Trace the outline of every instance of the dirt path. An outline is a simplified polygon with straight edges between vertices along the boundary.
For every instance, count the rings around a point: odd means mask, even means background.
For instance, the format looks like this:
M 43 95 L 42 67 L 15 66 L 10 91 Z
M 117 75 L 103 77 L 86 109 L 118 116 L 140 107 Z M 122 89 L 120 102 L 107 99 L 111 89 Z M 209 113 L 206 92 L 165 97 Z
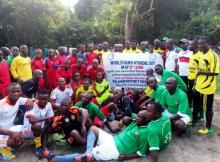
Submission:
M 181 138 L 174 138 L 172 142 L 166 150 L 160 153 L 160 156 L 159 161 L 162 162 L 219 162 L 220 160 L 220 96 L 216 96 L 215 98 L 214 109 L 215 113 L 214 115 L 213 126 L 215 131 L 214 135 L 209 137 L 205 136 L 200 136 L 196 134 L 196 130 L 200 127 L 191 128 L 191 134 L 189 137 Z M 39 160 L 35 157 L 34 152 L 34 147 L 29 146 L 25 146 L 16 153 L 17 157 L 17 159 L 12 161 L 15 162 L 38 162 Z M 143 158 L 134 160 L 131 160 L 131 162 L 143 162 L 150 161 L 148 156 Z M 63 152 L 67 153 L 71 150 L 64 151 L 63 148 L 58 148 L 54 149 L 54 147 L 51 149 L 56 150 L 57 153 Z M 41 162 L 45 162 L 48 160 L 41 160 Z M 71 151 L 71 152 L 74 152 L 74 150 Z

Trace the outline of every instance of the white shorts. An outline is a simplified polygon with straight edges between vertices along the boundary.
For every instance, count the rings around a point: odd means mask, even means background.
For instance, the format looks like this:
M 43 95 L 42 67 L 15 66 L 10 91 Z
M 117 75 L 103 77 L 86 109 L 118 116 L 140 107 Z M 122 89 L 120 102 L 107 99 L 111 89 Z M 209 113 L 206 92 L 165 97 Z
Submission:
M 7 147 L 7 143 L 9 136 L 7 135 L 0 135 L 0 148 Z M 15 125 L 17 126 L 13 126 L 9 128 L 9 130 L 15 132 L 19 132 L 17 133 L 21 132 L 22 129 L 22 125 Z
M 22 130 L 22 136 L 25 138 L 34 138 L 33 131 L 32 133 L 31 127 L 32 126 L 28 127 L 23 127 Z
M 104 131 L 100 129 L 99 130 L 99 136 L 97 144 L 99 146 L 97 146 L 93 148 L 92 153 L 93 157 L 97 160 L 113 160 L 118 159 L 120 153 L 118 151 L 115 144 L 113 136 Z
M 180 119 L 187 125 L 190 121 L 191 123 L 191 119 L 187 114 L 183 114 L 179 112 L 177 114 L 182 117 Z M 173 114 L 169 113 L 167 109 L 165 109 L 164 113 L 170 118 L 171 117 L 175 115 L 176 114 Z

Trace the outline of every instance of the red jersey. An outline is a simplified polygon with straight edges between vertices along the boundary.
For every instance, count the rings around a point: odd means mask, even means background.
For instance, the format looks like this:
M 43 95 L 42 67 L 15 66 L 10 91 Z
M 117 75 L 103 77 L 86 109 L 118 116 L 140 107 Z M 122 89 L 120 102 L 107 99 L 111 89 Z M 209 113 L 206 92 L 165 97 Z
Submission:
M 77 88 L 81 85 L 83 85 L 83 80 L 75 81 L 74 79 L 72 85 L 72 90 L 75 92 Z
M 67 56 L 66 60 L 70 60 L 70 64 L 71 66 L 75 64 L 76 64 L 77 57 L 74 55 L 71 55 Z
M 7 96 L 8 86 L 9 86 L 11 82 L 10 77 L 10 73 L 8 65 L 6 61 L 4 60 L 3 59 L 0 63 L 0 92 L 3 96 L 3 97 Z
M 58 60 L 59 65 L 63 65 L 65 63 L 66 57 L 65 55 L 58 55 L 56 58 L 57 62 Z
M 86 59 L 87 65 L 92 65 L 93 58 L 94 59 L 98 59 L 98 56 L 95 52 L 91 51 L 87 53 L 87 61 Z
M 89 78 L 92 80 L 96 80 L 96 76 L 97 72 L 104 72 L 104 69 L 100 66 L 96 68 L 96 69 L 92 67 L 89 69 L 88 70 Z
M 80 73 L 80 77 L 82 78 L 86 76 L 87 74 L 87 69 L 85 65 L 83 65 L 79 68 L 75 66 L 77 65 L 73 65 L 72 68 L 72 74 L 76 73 Z
M 45 65 L 45 63 L 43 59 L 38 59 L 34 57 L 32 60 L 31 65 L 33 73 L 36 69 L 38 69 L 44 71 L 46 70 Z
M 105 117 L 106 117 L 112 113 L 112 112 L 109 111 L 108 105 L 105 106 L 100 109 L 100 110 L 103 114 Z M 96 126 L 103 126 L 104 124 L 105 123 L 96 116 L 94 119 L 93 124 Z
M 61 77 L 62 77 L 66 80 L 66 84 L 69 84 L 72 77 L 72 69 L 71 68 L 67 70 L 64 69 L 66 68 L 60 67 L 57 72 L 57 79 Z
M 54 59 L 55 58 L 51 59 L 49 58 L 45 61 L 46 65 L 46 76 L 48 83 L 53 89 L 56 88 L 57 84 L 56 76 L 58 64 L 58 60 Z

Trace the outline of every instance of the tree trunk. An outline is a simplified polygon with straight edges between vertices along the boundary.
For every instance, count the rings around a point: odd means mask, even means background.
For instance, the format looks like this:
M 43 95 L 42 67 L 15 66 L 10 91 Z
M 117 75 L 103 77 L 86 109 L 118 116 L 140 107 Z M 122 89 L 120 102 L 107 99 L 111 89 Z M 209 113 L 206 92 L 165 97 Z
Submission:
M 126 8 L 125 22 L 124 27 L 125 41 L 130 40 L 131 36 L 131 24 L 129 18 L 129 10 L 127 6 Z

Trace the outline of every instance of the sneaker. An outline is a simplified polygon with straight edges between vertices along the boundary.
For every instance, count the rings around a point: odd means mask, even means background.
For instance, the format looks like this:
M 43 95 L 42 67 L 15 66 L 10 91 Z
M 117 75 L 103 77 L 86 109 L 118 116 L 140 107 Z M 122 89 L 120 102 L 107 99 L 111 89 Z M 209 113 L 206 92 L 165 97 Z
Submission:
M 7 147 L 3 147 L 5 148 L 0 148 L 0 159 L 8 161 L 11 160 L 15 159 L 17 157 L 11 152 L 11 148 Z
M 39 147 L 35 149 L 35 155 L 39 157 L 40 156 L 42 155 L 43 151 L 42 147 Z
M 203 128 L 199 130 L 198 129 L 198 133 L 204 135 L 209 134 L 213 134 L 214 130 L 212 128 L 206 129 L 208 128 Z

